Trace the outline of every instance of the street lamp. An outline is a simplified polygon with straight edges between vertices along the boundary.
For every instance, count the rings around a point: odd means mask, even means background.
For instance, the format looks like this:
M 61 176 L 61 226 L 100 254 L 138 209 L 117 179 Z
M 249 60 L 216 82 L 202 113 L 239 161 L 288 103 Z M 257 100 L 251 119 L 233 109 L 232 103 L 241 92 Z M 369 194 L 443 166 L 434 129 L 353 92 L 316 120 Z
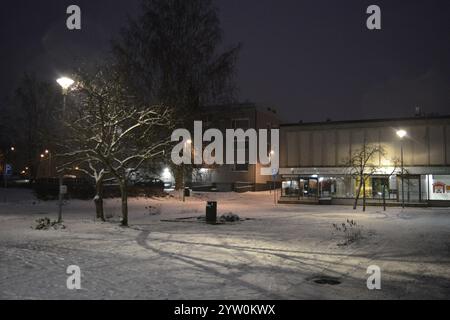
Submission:
M 60 85 L 62 89 L 63 99 L 63 116 L 64 116 L 66 105 L 66 98 L 68 91 L 69 88 L 74 84 L 74 80 L 71 79 L 67 77 L 62 77 L 56 80 L 59 85 Z
M 404 130 L 399 130 L 396 132 L 397 134 L 401 139 L 407 135 L 407 132 Z
M 68 91 L 69 88 L 74 84 L 74 80 L 71 79 L 67 77 L 62 77 L 58 79 L 57 78 L 57 83 L 61 86 L 62 90 L 63 100 L 62 119 L 64 119 L 65 112 L 66 106 L 66 98 Z M 62 223 L 62 216 L 63 194 L 63 176 L 61 172 L 59 175 L 59 204 L 58 219 L 58 223 Z
M 401 174 L 402 192 L 402 208 L 406 207 L 405 206 L 404 197 L 404 169 L 403 150 L 403 139 L 407 134 L 407 132 L 405 130 L 401 129 L 396 132 L 397 136 L 400 138 L 401 142 Z
M 41 154 L 41 158 L 44 159 L 47 155 L 48 157 L 48 176 L 49 178 L 51 177 L 51 173 L 52 169 L 51 171 L 52 160 L 52 156 L 51 152 L 47 149 L 44 151 L 45 152 Z
M 276 194 L 275 176 L 272 172 L 272 186 L 274 198 L 274 203 L 276 204 L 277 195 Z M 269 161 L 271 166 L 272 164 L 272 156 L 276 155 L 274 150 L 271 150 L 269 154 Z
M 182 201 L 185 202 L 185 182 L 186 184 L 185 177 L 185 173 L 184 162 L 183 160 L 182 167 L 182 182 L 183 180 L 182 187 Z M 193 140 L 189 139 L 185 142 L 185 147 L 183 152 L 188 148 L 188 144 L 190 146 L 192 145 L 192 141 Z M 191 153 L 191 148 L 190 151 Z M 190 156 L 191 158 L 191 155 Z

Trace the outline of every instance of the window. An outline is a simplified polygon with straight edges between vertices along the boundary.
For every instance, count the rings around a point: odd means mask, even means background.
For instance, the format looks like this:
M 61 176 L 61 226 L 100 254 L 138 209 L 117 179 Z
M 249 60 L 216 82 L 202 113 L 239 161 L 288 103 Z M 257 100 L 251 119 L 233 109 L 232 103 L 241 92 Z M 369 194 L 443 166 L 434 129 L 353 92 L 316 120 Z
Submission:
M 232 119 L 232 123 L 231 124 L 233 129 L 243 129 L 244 131 L 248 129 L 249 127 L 249 120 L 248 118 L 244 118 L 242 119 Z
M 247 163 L 245 164 L 235 164 L 234 167 L 234 171 L 241 172 L 247 172 L 249 168 L 249 164 Z

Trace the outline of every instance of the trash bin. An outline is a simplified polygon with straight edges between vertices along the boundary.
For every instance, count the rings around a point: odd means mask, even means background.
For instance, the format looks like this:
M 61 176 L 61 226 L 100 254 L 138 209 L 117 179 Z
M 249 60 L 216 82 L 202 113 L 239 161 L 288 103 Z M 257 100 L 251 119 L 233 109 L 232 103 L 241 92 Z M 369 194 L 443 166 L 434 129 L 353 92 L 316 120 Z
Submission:
M 187 186 L 184 190 L 184 196 L 186 197 L 190 197 L 191 192 L 189 188 Z
M 207 202 L 206 211 L 206 223 L 213 224 L 215 224 L 217 221 L 217 202 L 215 201 L 209 201 Z

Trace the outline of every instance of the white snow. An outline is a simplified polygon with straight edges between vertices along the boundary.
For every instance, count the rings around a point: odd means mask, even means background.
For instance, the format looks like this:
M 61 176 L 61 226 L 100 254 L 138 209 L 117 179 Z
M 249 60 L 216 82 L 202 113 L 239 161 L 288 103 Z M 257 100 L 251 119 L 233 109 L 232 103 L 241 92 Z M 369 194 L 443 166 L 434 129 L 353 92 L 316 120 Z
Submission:
M 446 208 L 388 208 L 385 213 L 381 208 L 371 207 L 364 213 L 346 206 L 274 205 L 272 196 L 267 192 L 238 194 L 234 193 L 195 193 L 183 203 L 177 193 L 172 193 L 173 197 L 149 199 L 130 199 L 130 228 L 123 228 L 118 225 L 120 217 L 120 199 L 106 200 L 105 211 L 111 222 L 104 223 L 96 221 L 93 201 L 70 200 L 64 207 L 64 230 L 37 231 L 32 229 L 36 219 L 46 217 L 57 219 L 57 201 L 43 202 L 35 200 L 30 192 L 23 190 L 0 190 L 0 299 L 263 299 L 385 299 L 450 298 L 450 210 Z M 231 212 L 249 220 L 229 224 L 210 225 L 197 221 L 196 217 L 204 214 L 207 200 L 218 200 L 218 215 Z M 348 246 L 336 246 L 343 238 L 332 229 L 332 223 L 342 223 L 347 219 L 353 219 L 363 226 L 363 239 Z M 66 268 L 70 265 L 80 265 L 82 276 L 82 289 L 73 291 L 66 288 Z M 378 265 L 381 269 L 382 290 L 371 291 L 366 288 L 366 268 L 371 265 Z M 338 278 L 341 284 L 333 286 L 316 284 L 312 279 L 322 275 Z

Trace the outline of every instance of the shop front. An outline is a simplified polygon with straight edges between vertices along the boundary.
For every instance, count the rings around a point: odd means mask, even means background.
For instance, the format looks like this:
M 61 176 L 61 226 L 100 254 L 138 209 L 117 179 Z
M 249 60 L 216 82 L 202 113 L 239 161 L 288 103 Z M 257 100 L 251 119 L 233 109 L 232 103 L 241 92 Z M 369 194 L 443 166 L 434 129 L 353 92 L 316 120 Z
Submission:
M 362 198 L 363 191 L 369 204 L 380 204 L 385 202 L 389 204 L 400 204 L 404 201 L 407 205 L 424 205 L 429 204 L 433 205 L 433 201 L 450 201 L 450 175 L 443 175 L 421 174 L 415 170 L 409 170 L 413 172 L 402 176 L 398 174 L 375 174 L 367 178 L 364 188 L 361 188 L 360 194 L 360 198 Z M 360 184 L 357 178 L 344 174 L 340 168 L 336 168 L 334 175 L 330 170 L 322 174 L 319 170 L 313 171 L 309 174 L 303 171 L 290 169 L 289 174 L 285 174 L 287 170 L 280 170 L 282 179 L 282 188 L 280 202 L 298 203 L 307 202 L 315 202 L 319 203 L 321 199 L 331 199 L 334 204 L 341 204 L 351 203 L 357 195 Z M 423 168 L 419 171 L 426 171 Z

